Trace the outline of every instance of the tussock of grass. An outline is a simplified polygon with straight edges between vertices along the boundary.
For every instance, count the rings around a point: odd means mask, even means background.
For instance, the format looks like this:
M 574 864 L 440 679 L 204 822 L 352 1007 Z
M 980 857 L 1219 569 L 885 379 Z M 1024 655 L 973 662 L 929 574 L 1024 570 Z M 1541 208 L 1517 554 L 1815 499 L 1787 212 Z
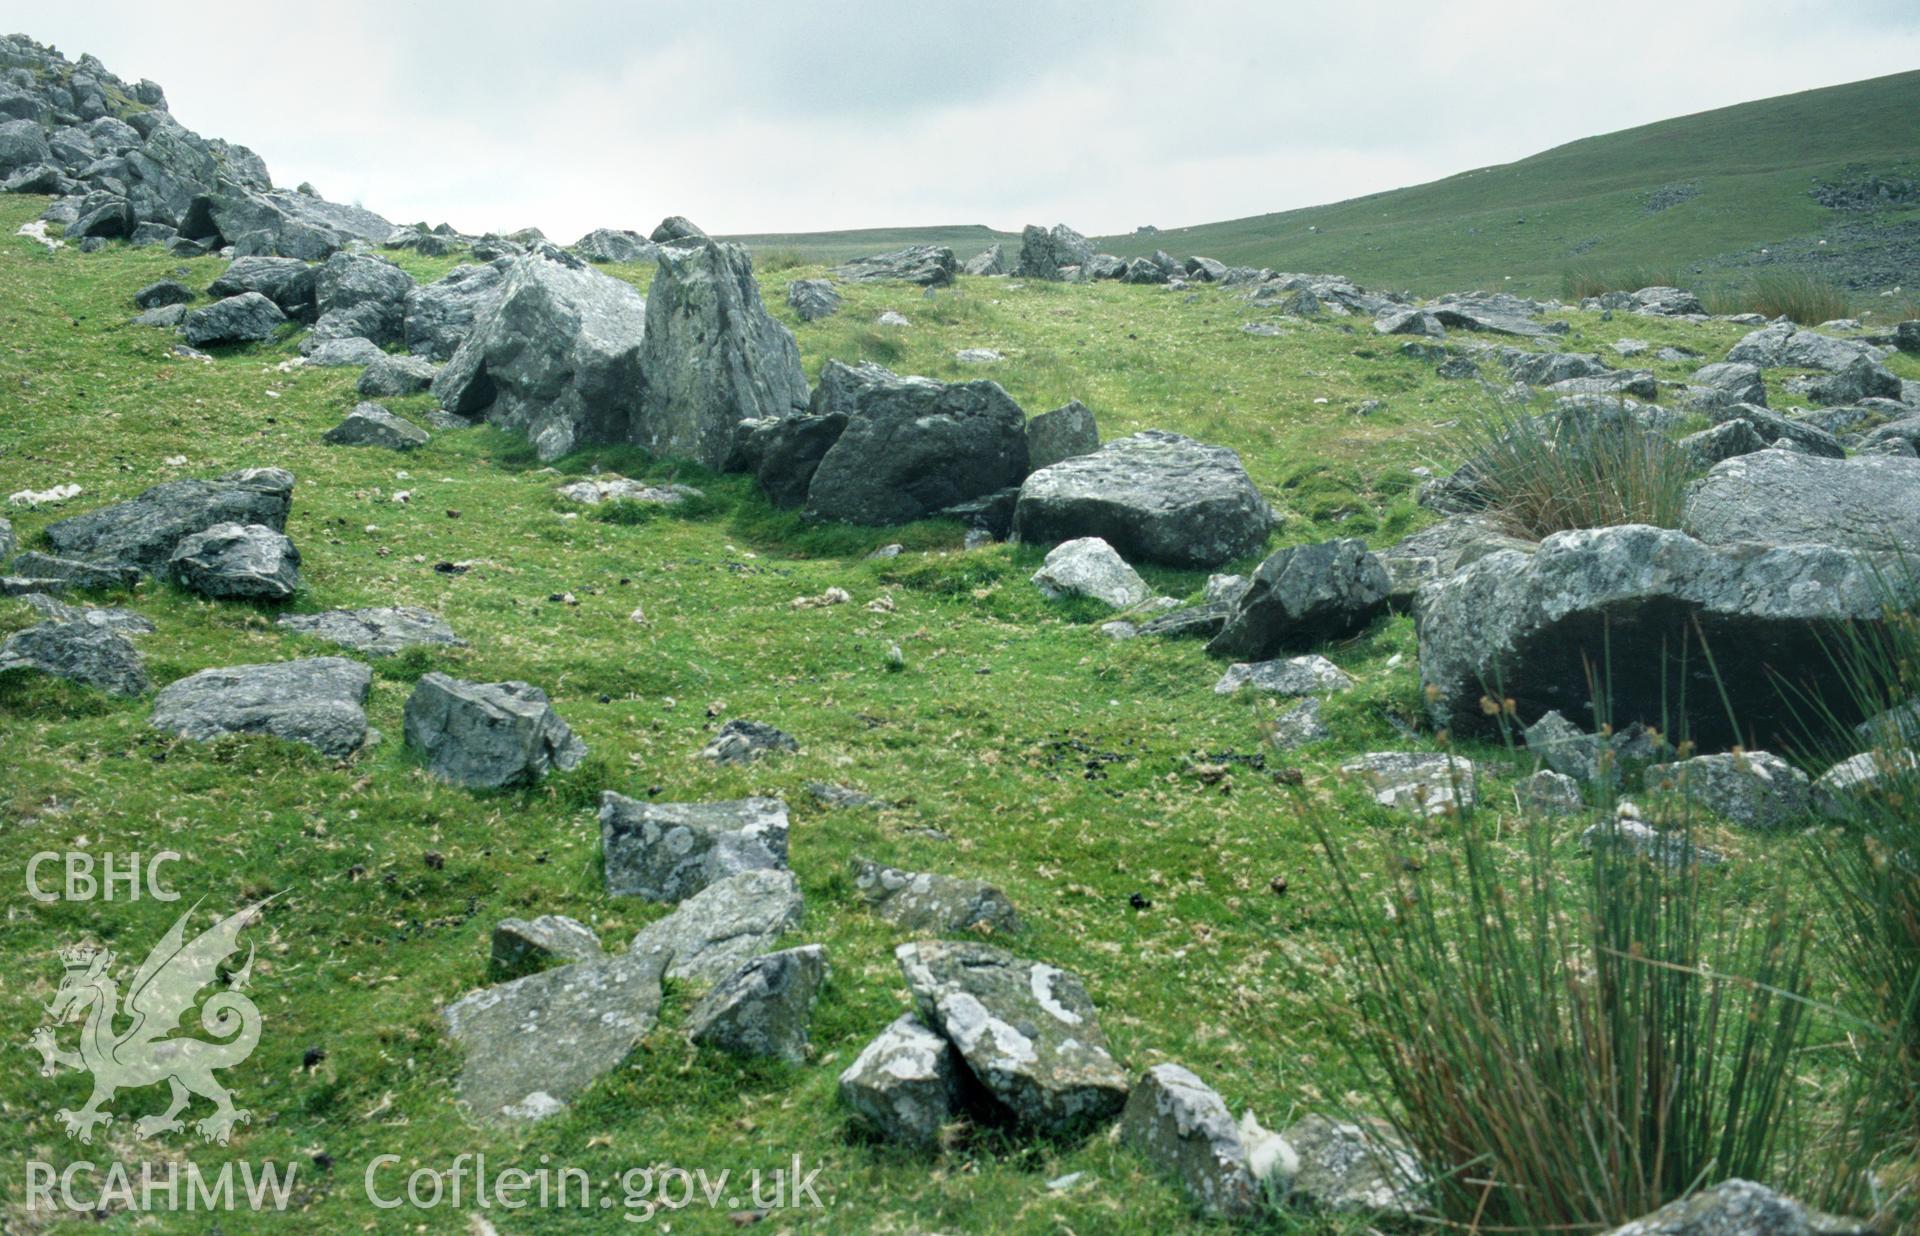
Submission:
M 1812 325 L 1853 315 L 1852 295 L 1836 284 L 1809 274 L 1789 272 L 1773 272 L 1760 275 L 1743 284 L 1702 293 L 1701 298 L 1709 312 L 1717 314 L 1757 313 L 1770 318 L 1785 317 L 1801 325 Z
M 1632 292 L 1649 287 L 1687 287 L 1684 276 L 1674 267 L 1627 267 L 1614 269 L 1584 268 L 1569 269 L 1562 277 L 1561 295 L 1568 300 L 1577 301 L 1615 291 Z
M 1678 527 L 1693 468 L 1688 454 L 1666 435 L 1639 427 L 1622 406 L 1610 414 L 1597 412 L 1536 414 L 1510 405 L 1494 405 L 1462 422 L 1460 433 L 1474 487 L 1489 509 L 1521 535 L 1537 538 L 1570 529 L 1632 524 Z

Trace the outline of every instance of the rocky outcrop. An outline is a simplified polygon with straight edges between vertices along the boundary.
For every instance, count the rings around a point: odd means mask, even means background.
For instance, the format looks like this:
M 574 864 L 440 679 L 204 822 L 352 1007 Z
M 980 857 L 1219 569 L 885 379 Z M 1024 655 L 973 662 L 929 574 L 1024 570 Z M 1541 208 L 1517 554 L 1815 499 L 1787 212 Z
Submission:
M 566 771 L 575 767 L 587 756 L 586 746 L 554 712 L 544 691 L 523 682 L 475 683 L 432 672 L 419 679 L 404 708 L 405 744 L 419 755 L 431 775 L 450 784 L 472 789 L 494 789 L 531 784 L 555 770 Z
M 195 741 L 209 741 L 230 733 L 262 734 L 305 745 L 337 760 L 352 754 L 368 741 L 370 733 L 363 707 L 371 684 L 371 670 L 362 663 L 341 658 L 329 657 L 208 669 L 172 683 L 158 694 L 150 719 L 152 727 Z
M 416 286 L 408 293 L 403 309 L 402 335 L 408 351 L 436 362 L 448 362 L 471 333 L 477 320 L 487 317 L 500 295 L 513 261 L 503 257 L 486 265 L 459 265 L 434 283 Z
M 834 277 L 847 282 L 897 281 L 927 287 L 943 287 L 951 284 L 959 269 L 954 252 L 950 247 L 927 244 L 854 260 L 833 269 Z
M 1013 273 L 1019 277 L 1055 280 L 1063 278 L 1062 268 L 1082 266 L 1094 257 L 1092 245 L 1086 238 L 1064 224 L 1057 224 L 1050 230 L 1031 224 L 1023 229 L 1021 250 Z
M 335 253 L 315 273 L 315 301 L 320 312 L 313 333 L 324 338 L 366 338 L 381 346 L 399 342 L 402 338 L 406 299 L 416 286 L 413 278 L 385 259 L 360 254 Z
M 572 246 L 573 252 L 589 262 L 625 264 L 651 262 L 659 254 L 659 246 L 634 231 L 602 228 L 590 231 Z

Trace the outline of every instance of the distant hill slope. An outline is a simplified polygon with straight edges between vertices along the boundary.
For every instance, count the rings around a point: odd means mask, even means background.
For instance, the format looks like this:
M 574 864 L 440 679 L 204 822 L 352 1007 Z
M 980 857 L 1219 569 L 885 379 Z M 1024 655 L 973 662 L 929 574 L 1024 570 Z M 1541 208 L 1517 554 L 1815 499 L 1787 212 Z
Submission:
M 966 225 L 861 229 L 811 233 L 772 233 L 731 235 L 725 239 L 744 243 L 764 260 L 770 256 L 796 257 L 807 263 L 831 263 L 920 244 L 940 244 L 952 247 L 962 262 L 998 241 L 1007 244 L 1009 261 L 1017 254 L 1020 238 L 1019 232 L 1000 232 L 978 224 Z
M 1920 179 L 1920 70 L 1728 107 L 1569 143 L 1513 163 L 1469 171 L 1439 181 L 1327 205 L 1136 236 L 1098 238 L 1099 249 L 1128 256 L 1163 248 L 1179 256 L 1200 253 L 1233 264 L 1343 273 L 1365 284 L 1430 292 L 1499 285 L 1518 290 L 1557 292 L 1568 270 L 1674 272 L 1702 283 L 1731 282 L 1755 266 L 1782 264 L 1814 270 L 1859 288 L 1920 281 L 1920 200 L 1871 211 L 1830 210 L 1809 194 L 1818 181 L 1845 183 L 1873 174 Z M 759 249 L 787 249 L 817 261 L 929 240 L 952 245 L 963 260 L 993 240 L 1018 237 L 975 227 L 889 229 L 742 238 Z

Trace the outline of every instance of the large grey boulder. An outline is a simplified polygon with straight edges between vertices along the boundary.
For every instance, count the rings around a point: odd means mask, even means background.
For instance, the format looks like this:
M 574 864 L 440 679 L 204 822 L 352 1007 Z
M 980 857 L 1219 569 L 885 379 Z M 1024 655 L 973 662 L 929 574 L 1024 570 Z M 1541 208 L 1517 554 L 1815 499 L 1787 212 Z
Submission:
M 855 856 L 850 865 L 856 892 L 874 915 L 896 926 L 911 931 L 948 935 L 970 933 L 984 928 L 995 934 L 1018 933 L 1022 925 L 1012 902 L 996 887 L 983 881 L 930 873 L 905 871 Z
M 996 242 L 966 262 L 963 267 L 964 273 L 971 276 L 982 277 L 1004 275 L 1007 271 L 1004 244 Z
M 1742 403 L 1764 407 L 1768 403 L 1761 368 L 1756 365 L 1738 362 L 1718 362 L 1701 367 L 1689 379 L 1689 384 L 1698 389 L 1691 401 L 1696 408 L 1704 409 Z
M 1396 1132 L 1382 1120 L 1363 1123 L 1333 1120 L 1315 1113 L 1286 1128 L 1281 1135 L 1298 1157 L 1299 1164 L 1288 1193 L 1288 1202 L 1314 1213 L 1341 1215 L 1367 1215 L 1411 1219 L 1425 1210 L 1425 1177 L 1417 1160 Z
M 1457 569 L 1503 548 L 1532 553 L 1535 543 L 1513 535 L 1499 520 L 1486 514 L 1468 513 L 1449 517 L 1375 553 L 1389 579 L 1389 602 L 1398 608 L 1409 606 L 1420 587 L 1433 580 L 1451 576 Z
M 48 163 L 52 157 L 42 125 L 33 119 L 17 118 L 0 123 L 0 173 L 11 173 L 17 169 Z
M 1027 422 L 1028 468 L 1037 471 L 1067 459 L 1089 454 L 1099 449 L 1100 443 L 1097 426 L 1092 412 L 1075 399 L 1062 407 L 1036 415 Z
M 1763 1185 L 1733 1178 L 1662 1207 L 1653 1213 L 1610 1230 L 1603 1236 L 1873 1236 L 1875 1225 L 1843 1219 L 1813 1211 Z
M 803 322 L 813 322 L 830 316 L 838 311 L 842 303 L 841 298 L 830 282 L 824 279 L 792 280 L 787 286 L 786 302 Z
M 982 380 L 947 384 L 921 377 L 902 377 L 871 363 L 852 368 L 829 360 L 813 399 L 812 415 L 845 414 L 847 425 L 821 459 L 809 486 L 805 512 L 810 519 L 874 525 L 908 522 L 1019 483 L 1027 473 L 1025 414 L 996 382 Z
M 251 292 L 262 294 L 275 303 L 287 317 L 301 321 L 311 322 L 317 314 L 315 268 L 298 259 L 264 256 L 249 256 L 235 259 L 208 287 L 209 296 L 228 298 Z
M 1920 544 L 1920 459 L 1886 455 L 1863 455 L 1838 461 L 1773 448 L 1722 461 L 1689 488 L 1681 526 L 1697 539 L 1714 545 L 1750 541 L 1773 544 L 1818 543 L 1858 549 L 1902 552 Z
M 1120 1140 L 1162 1170 L 1176 1177 L 1204 1214 L 1227 1217 L 1245 1217 L 1256 1213 L 1262 1200 L 1260 1185 L 1248 1163 L 1247 1150 L 1238 1127 L 1221 1097 L 1183 1066 L 1166 1062 L 1148 1069 L 1134 1086 L 1120 1117 Z
M 586 925 L 565 916 L 543 915 L 531 920 L 508 918 L 498 923 L 490 936 L 489 973 L 500 979 L 515 978 L 560 964 L 595 960 L 603 955 L 603 948 L 596 934 Z
M 1869 356 L 1861 355 L 1836 371 L 1807 383 L 1806 390 L 1813 398 L 1826 405 L 1848 405 L 1875 398 L 1898 400 L 1902 399 L 1903 387 L 1902 380 Z
M 375 447 L 399 451 L 415 449 L 431 440 L 428 432 L 389 411 L 377 403 L 363 402 L 356 405 L 338 425 L 323 435 L 323 440 L 334 445 Z
M 1275 520 L 1233 451 L 1162 431 L 1144 431 L 1108 443 L 1092 453 L 1070 458 L 1032 473 L 1021 486 L 1012 526 L 1015 537 L 1041 546 L 1093 535 L 1104 540 L 1129 561 L 1188 567 L 1214 567 L 1256 551 L 1264 542 Z
M 278 601 L 290 599 L 299 588 L 300 555 L 290 538 L 267 526 L 224 523 L 181 539 L 169 561 L 169 572 L 174 581 L 187 590 L 212 599 Z
M 12 634 L 0 646 L 0 672 L 23 669 L 69 680 L 120 697 L 136 697 L 149 689 L 150 682 L 138 651 L 120 628 L 81 617 L 70 621 L 44 623 Z
M 261 341 L 272 337 L 287 318 L 275 303 L 258 292 L 246 292 L 187 313 L 181 324 L 182 335 L 190 346 L 201 347 Z
M 1366 626 L 1384 610 L 1391 585 L 1385 569 L 1358 538 L 1285 548 L 1268 557 L 1252 575 L 1251 586 L 1235 605 L 1221 631 L 1208 645 L 1210 655 L 1262 661 L 1284 650 L 1299 650 L 1349 634 Z
M 1022 277 L 1055 280 L 1062 279 L 1062 268 L 1083 266 L 1093 258 L 1094 252 L 1091 244 L 1086 238 L 1064 224 L 1057 224 L 1050 230 L 1032 224 L 1023 229 L 1022 244 L 1014 274 Z
M 1493 733 L 1497 722 L 1481 708 L 1484 697 L 1512 699 L 1522 725 L 1551 710 L 1582 717 L 1591 701 L 1591 669 L 1605 671 L 1610 721 L 1617 727 L 1637 721 L 1675 733 L 1680 719 L 1669 715 L 1678 699 L 1689 701 L 1689 733 L 1705 750 L 1755 736 L 1766 743 L 1791 726 L 1790 713 L 1817 701 L 1845 721 L 1859 714 L 1833 669 L 1830 650 L 1848 622 L 1879 627 L 1890 584 L 1898 593 L 1903 586 L 1885 561 L 1860 552 L 1827 546 L 1710 546 L 1677 531 L 1630 525 L 1554 534 L 1532 556 L 1506 551 L 1491 554 L 1421 592 L 1415 605 L 1421 668 L 1434 725 L 1461 733 Z M 1788 710 L 1779 692 L 1807 692 Z
M 655 261 L 660 247 L 635 231 L 601 228 L 589 232 L 572 246 L 574 252 L 589 262 L 625 264 Z
M 749 418 L 790 416 L 808 405 L 808 389 L 793 334 L 767 314 L 746 249 L 735 245 L 706 241 L 662 248 L 658 273 L 649 289 L 641 356 L 646 385 L 632 440 L 658 456 L 682 457 L 717 470 L 726 464 L 739 422 Z
M 1670 794 L 1740 825 L 1759 830 L 1778 829 L 1804 820 L 1814 808 L 1808 776 L 1768 751 L 1743 751 L 1699 756 L 1675 763 L 1654 765 L 1645 771 L 1645 786 L 1650 793 Z
M 834 269 L 835 277 L 848 282 L 900 281 L 926 287 L 949 286 L 959 269 L 954 252 L 950 247 L 926 244 L 853 260 Z
M 389 656 L 415 646 L 442 647 L 464 646 L 466 642 L 458 637 L 444 619 L 429 611 L 413 607 L 393 607 L 328 611 L 315 614 L 287 614 L 277 618 L 277 624 L 286 630 L 324 640 L 367 656 Z
M 640 801 L 609 791 L 603 793 L 600 813 L 605 885 L 610 896 L 636 896 L 656 901 L 677 902 L 731 876 L 752 870 L 786 869 L 789 823 L 786 805 L 779 799 L 759 798 L 707 803 L 667 803 Z
M 1057 1137 L 1077 1137 L 1106 1125 L 1119 1113 L 1130 1089 L 1129 1078 L 1110 1054 L 1092 1003 L 1079 979 L 1070 973 L 979 943 L 927 941 L 899 945 L 895 952 L 921 1021 L 942 1033 L 954 1045 L 971 1074 L 1019 1128 Z
M 1863 357 L 1874 359 L 1870 345 L 1851 340 L 1844 340 L 1799 327 L 1790 322 L 1777 322 L 1747 334 L 1728 352 L 1727 361 L 1767 368 L 1783 367 L 1835 372 Z
M 566 771 L 578 766 L 588 753 L 585 745 L 553 710 L 544 691 L 523 682 L 474 683 L 433 671 L 419 679 L 404 708 L 405 745 L 420 754 L 430 774 L 448 783 L 472 789 L 494 789 L 535 783 L 553 770 Z
M 232 733 L 264 734 L 309 746 L 332 758 L 344 758 L 361 748 L 370 738 L 364 708 L 372 673 L 365 664 L 343 658 L 327 657 L 208 669 L 172 683 L 158 694 L 149 722 L 153 727 L 194 741 L 207 741 Z
M 203 204 L 197 201 L 181 226 L 190 231 L 209 226 L 243 255 L 276 255 L 318 262 L 358 241 L 370 245 L 381 245 L 395 230 L 391 222 L 367 209 L 349 204 L 328 202 L 316 196 L 287 190 L 257 188 L 222 174 Z
M 407 297 L 416 286 L 412 277 L 389 261 L 366 255 L 341 252 L 333 254 L 315 273 L 316 304 L 320 312 L 314 332 L 332 337 L 365 337 L 382 346 L 401 341 Z
M 937 1145 L 942 1127 L 958 1113 L 962 1104 L 964 1068 L 948 1040 L 906 1013 L 875 1037 L 837 1080 L 840 1099 L 886 1143 L 928 1150 Z
M 408 293 L 403 310 L 403 338 L 408 351 L 436 362 L 448 362 L 471 333 L 477 320 L 486 316 L 500 296 L 512 264 L 511 259 L 503 258 L 485 265 L 460 265 L 432 284 L 418 285 Z
M 800 923 L 805 905 L 794 874 L 786 869 L 761 868 L 742 872 L 714 882 L 680 903 L 671 914 L 643 928 L 632 940 L 631 952 L 669 957 L 668 975 L 709 984 L 721 980 L 747 961 L 770 950 L 777 938 Z
M 439 369 L 432 362 L 410 355 L 391 355 L 383 353 L 368 364 L 356 386 L 357 392 L 364 397 L 375 399 L 416 393 L 429 389 Z
M 813 1007 L 828 972 L 826 949 L 816 944 L 765 954 L 752 959 L 722 979 L 687 1013 L 686 1036 L 695 1045 L 713 1047 L 737 1056 L 774 1058 L 796 1066 L 805 1065 L 809 1047 L 808 1034 Z
M 555 249 L 531 252 L 514 260 L 501 290 L 436 379 L 432 388 L 445 410 L 469 418 L 484 417 L 500 427 L 526 434 L 542 460 L 550 460 L 582 447 L 633 441 L 645 385 L 641 357 L 648 303 L 631 286 Z
M 637 952 L 564 966 L 471 993 L 441 1011 L 448 1036 L 465 1051 L 455 1093 L 477 1119 L 490 1123 L 532 1122 L 557 1114 L 596 1080 L 615 1069 L 658 1020 L 666 958 L 656 952 Z
M 1098 600 L 1116 609 L 1127 609 L 1145 602 L 1152 595 L 1149 586 L 1106 542 L 1096 537 L 1087 537 L 1061 543 L 1051 550 L 1031 580 L 1047 598 L 1086 597 Z

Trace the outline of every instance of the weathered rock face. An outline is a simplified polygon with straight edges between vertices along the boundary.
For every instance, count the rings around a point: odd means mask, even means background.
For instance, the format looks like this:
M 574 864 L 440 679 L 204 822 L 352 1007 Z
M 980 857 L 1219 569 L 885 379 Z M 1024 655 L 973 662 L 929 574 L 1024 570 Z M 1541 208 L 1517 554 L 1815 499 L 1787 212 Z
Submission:
M 225 474 L 212 480 L 193 479 L 168 482 L 145 491 L 135 499 L 58 522 L 45 529 L 47 538 L 59 554 L 90 562 L 127 564 L 154 575 L 163 571 L 181 539 L 219 524 L 261 525 L 284 532 L 295 478 L 281 469 L 254 469 Z
M 1834 461 L 1785 450 L 1766 450 L 1723 461 L 1689 489 L 1681 526 L 1695 537 L 1712 545 L 1754 540 L 1770 544 L 1815 543 L 1870 550 L 1901 551 L 1920 543 L 1920 459 L 1872 454 Z
M 658 954 L 636 952 L 564 966 L 472 993 L 441 1011 L 450 1039 L 465 1049 L 465 1059 L 456 1092 L 477 1118 L 490 1123 L 533 1122 L 557 1113 L 600 1077 L 616 1068 L 658 1020 L 665 958 Z
M 965 274 L 978 277 L 1005 275 L 1007 271 L 1004 245 L 996 242 L 966 262 L 963 268 Z
M 427 610 L 411 607 L 396 607 L 333 611 L 307 615 L 288 614 L 277 618 L 278 625 L 293 632 L 325 640 L 368 656 L 387 656 L 418 646 L 464 646 L 465 642 L 459 638 L 443 619 Z
M 1116 609 L 1125 609 L 1144 603 L 1152 593 L 1148 585 L 1106 542 L 1096 537 L 1087 537 L 1061 543 L 1049 552 L 1041 568 L 1030 579 L 1050 599 L 1079 596 L 1096 599 Z
M 632 940 L 631 952 L 670 956 L 669 976 L 704 982 L 718 982 L 754 956 L 767 952 L 780 935 L 799 924 L 803 913 L 803 899 L 792 872 L 783 868 L 749 870 L 714 882 L 681 903 L 672 913 L 642 929 Z
M 1703 755 L 1676 763 L 1651 766 L 1645 773 L 1645 785 L 1650 793 L 1669 793 L 1745 827 L 1765 830 L 1783 827 L 1805 820 L 1814 805 L 1807 775 L 1766 751 L 1745 751 L 1737 753 Z
M 895 951 L 921 1021 L 942 1033 L 955 1046 L 969 1071 L 1019 1126 L 1052 1136 L 1075 1137 L 1101 1127 L 1117 1116 L 1129 1092 L 1129 1079 L 1109 1053 L 1093 1005 L 1077 977 L 1042 963 L 1020 960 L 1003 950 L 983 944 L 928 941 L 901 945 Z
M 1480 709 L 1483 696 L 1512 698 L 1522 724 L 1554 709 L 1582 718 L 1591 700 L 1587 666 L 1609 667 L 1609 714 L 1616 727 L 1639 721 L 1673 734 L 1678 719 L 1662 716 L 1677 700 L 1688 700 L 1691 737 L 1707 748 L 1755 737 L 1766 743 L 1792 727 L 1778 687 L 1809 692 L 1799 706 L 1819 701 L 1844 721 L 1858 713 L 1829 667 L 1840 624 L 1856 619 L 1873 627 L 1882 620 L 1884 562 L 1860 552 L 1821 546 L 1708 546 L 1680 532 L 1640 526 L 1564 532 L 1548 538 L 1533 556 L 1496 552 L 1421 592 L 1416 607 L 1422 676 L 1429 692 L 1434 723 L 1461 733 L 1490 731 L 1495 723 Z M 1731 731 L 1721 699 L 1723 688 L 1742 732 Z M 1700 651 L 1702 637 L 1712 652 L 1712 667 Z
M 408 293 L 403 312 L 403 339 L 410 352 L 436 362 L 448 361 L 472 332 L 476 320 L 486 317 L 502 292 L 512 260 L 503 258 L 485 265 L 460 265 L 432 284 L 417 286 Z
M 315 295 L 320 314 L 314 332 L 332 337 L 365 337 L 382 346 L 402 339 L 406 297 L 416 288 L 413 278 L 385 259 L 358 254 L 334 253 L 315 273 Z
M 1246 686 L 1267 694 L 1289 696 L 1308 695 L 1345 690 L 1353 685 L 1353 679 L 1327 659 L 1315 653 L 1291 658 L 1231 665 L 1214 685 L 1214 694 L 1229 695 Z
M 828 974 L 827 951 L 817 944 L 757 956 L 723 979 L 689 1011 L 686 1023 L 687 1038 L 696 1045 L 713 1047 L 742 1057 L 771 1057 L 796 1066 L 805 1064 L 809 1048 L 808 1033 L 813 1006 Z
M 208 741 L 229 733 L 257 733 L 307 745 L 332 758 L 344 758 L 359 749 L 370 736 L 363 706 L 371 683 L 371 670 L 361 662 L 329 657 L 205 670 L 170 684 L 157 695 L 149 723 L 154 727 L 195 741 Z
M 1604 1236 L 1866 1236 L 1875 1229 L 1871 1223 L 1856 1223 L 1819 1214 L 1759 1184 L 1735 1178 L 1708 1188 L 1608 1232 Z
M 851 864 L 855 890 L 875 915 L 903 929 L 948 935 L 972 932 L 983 927 L 997 934 L 1018 932 L 1022 926 L 1014 906 L 999 889 L 983 881 L 895 869 L 856 856 Z
M 364 402 L 357 405 L 340 424 L 323 435 L 324 441 L 335 445 L 376 447 L 393 450 L 410 450 L 426 444 L 431 438 L 426 431 L 375 403 Z
M 499 294 L 434 381 L 433 390 L 446 410 L 465 417 L 484 417 L 501 427 L 525 433 L 545 461 L 582 447 L 632 441 L 645 388 L 641 358 L 647 303 L 631 286 L 554 249 L 515 258 Z
M 383 353 L 370 361 L 357 384 L 357 392 L 364 397 L 375 398 L 405 395 L 427 390 L 439 370 L 431 362 L 410 355 L 390 355 Z
M 813 322 L 832 315 L 838 311 L 842 303 L 840 296 L 829 281 L 822 279 L 790 281 L 787 290 L 787 305 L 805 322 Z
M 315 268 L 298 259 L 261 256 L 249 256 L 235 259 L 208 288 L 209 295 L 228 299 L 251 291 L 266 296 L 291 319 L 310 322 L 317 316 Z
M 900 1017 L 871 1041 L 838 1079 L 840 1099 L 884 1141 L 922 1150 L 937 1145 L 941 1128 L 961 1109 L 963 1067 L 949 1042 L 910 1014 Z
M 848 282 L 900 281 L 927 287 L 949 286 L 959 269 L 954 252 L 947 246 L 919 245 L 891 252 L 853 260 L 834 269 L 835 277 Z
M 1087 536 L 1101 537 L 1128 561 L 1191 567 L 1215 567 L 1260 548 L 1273 524 L 1273 515 L 1232 451 L 1162 431 L 1146 431 L 1110 442 L 1093 453 L 1067 459 L 1031 474 L 1021 487 L 1013 524 L 1014 536 L 1023 542 L 1045 545 Z
M 1170 1062 L 1149 1068 L 1133 1088 L 1120 1118 L 1121 1141 L 1179 1180 L 1204 1213 L 1222 1216 L 1247 1216 L 1257 1212 L 1261 1191 L 1250 1167 L 1240 1131 L 1222 1099 L 1189 1070 Z
M 658 455 L 688 458 L 716 470 L 726 465 L 738 423 L 749 418 L 790 416 L 807 406 L 808 390 L 793 335 L 766 313 L 746 249 L 711 241 L 663 248 L 659 256 L 659 272 L 649 290 L 641 357 L 646 386 L 633 440 Z
M 603 793 L 600 814 L 606 887 L 611 896 L 637 896 L 656 901 L 677 902 L 732 876 L 756 870 L 784 870 L 787 865 L 788 816 L 785 804 L 778 799 L 758 798 L 712 803 L 645 803 L 610 791 Z
M 845 414 L 848 423 L 813 473 L 805 509 L 808 518 L 871 525 L 909 522 L 1020 482 L 1028 470 L 1024 413 L 997 384 L 983 379 L 956 384 L 898 375 L 872 363 L 853 368 L 829 360 L 813 400 L 813 415 Z
M 1341 772 L 1365 785 L 1380 805 L 1413 811 L 1427 817 L 1443 815 L 1476 803 L 1476 771 L 1472 762 L 1442 754 L 1398 752 L 1373 752 L 1341 765 Z
M 169 573 L 181 587 L 211 599 L 281 601 L 291 598 L 298 589 L 300 555 L 293 542 L 282 533 L 261 525 L 243 525 L 226 523 L 187 536 L 176 547 L 169 561 Z
M 492 931 L 489 961 L 490 975 L 500 979 L 515 978 L 560 964 L 594 960 L 604 955 L 598 936 L 585 925 L 565 916 L 543 915 L 533 920 L 510 918 L 499 922 Z
M 1054 280 L 1062 278 L 1062 267 L 1085 265 L 1094 255 L 1092 245 L 1086 238 L 1063 224 L 1057 224 L 1050 231 L 1033 224 L 1023 228 L 1022 245 L 1014 273 L 1020 277 Z
M 404 709 L 405 745 L 419 753 L 430 774 L 448 783 L 472 789 L 493 789 L 534 783 L 554 770 L 567 771 L 577 766 L 587 755 L 586 746 L 554 712 L 544 691 L 523 682 L 478 683 L 459 680 L 434 671 L 419 679 Z
M 626 264 L 654 261 L 658 254 L 660 247 L 636 232 L 604 228 L 590 231 L 571 247 L 574 252 L 589 262 Z
M 1028 465 L 1031 470 L 1037 471 L 1067 459 L 1089 454 L 1100 448 L 1098 429 L 1092 412 L 1077 400 L 1061 407 L 1035 416 L 1027 422 Z
M 1281 1135 L 1299 1156 L 1299 1168 L 1293 1179 L 1288 1201 L 1311 1211 L 1335 1214 L 1368 1214 L 1412 1217 L 1424 1208 L 1424 1175 L 1416 1159 L 1391 1127 L 1380 1121 L 1364 1125 L 1311 1115 L 1286 1129 Z
M 182 335 L 191 346 L 200 347 L 259 341 L 271 338 L 287 317 L 269 298 L 255 292 L 248 292 L 221 300 L 203 308 L 189 312 L 181 322 Z
M 1251 585 L 1233 609 L 1222 631 L 1207 647 L 1212 655 L 1261 660 L 1283 650 L 1308 647 L 1362 629 L 1384 610 L 1391 584 L 1384 568 L 1359 539 L 1350 539 L 1282 549 L 1263 562 L 1253 575 Z
M 45 623 L 14 633 L 0 645 L 0 672 L 23 669 L 69 680 L 122 698 L 141 695 L 151 686 L 138 651 L 124 633 L 111 625 L 79 619 L 71 621 Z

